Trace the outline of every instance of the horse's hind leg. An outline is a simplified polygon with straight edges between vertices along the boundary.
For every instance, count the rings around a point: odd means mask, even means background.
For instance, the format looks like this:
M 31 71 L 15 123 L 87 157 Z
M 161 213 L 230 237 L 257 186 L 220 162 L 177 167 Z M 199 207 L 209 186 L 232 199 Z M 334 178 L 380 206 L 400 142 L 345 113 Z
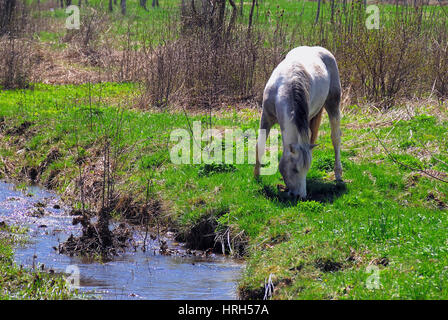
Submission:
M 340 110 L 340 106 L 341 94 L 340 89 L 336 89 L 335 91 L 330 93 L 325 103 L 325 108 L 329 116 L 330 123 L 331 129 L 331 138 L 335 153 L 335 162 L 334 169 L 336 181 L 342 181 L 342 168 L 340 152 L 341 146 L 341 138 L 340 121 L 341 117 Z
M 311 134 L 310 143 L 311 145 L 315 144 L 316 140 L 318 136 L 318 131 L 320 126 L 323 110 L 323 108 L 322 108 L 317 115 L 313 117 L 310 121 L 310 128 Z

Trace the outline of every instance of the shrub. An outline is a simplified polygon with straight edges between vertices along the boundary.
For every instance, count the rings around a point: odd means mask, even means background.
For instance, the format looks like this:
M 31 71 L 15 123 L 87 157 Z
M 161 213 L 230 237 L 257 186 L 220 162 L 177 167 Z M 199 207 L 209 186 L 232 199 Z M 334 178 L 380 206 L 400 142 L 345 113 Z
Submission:
M 4 36 L 6 37 L 0 38 L 0 86 L 6 89 L 28 88 L 32 79 L 32 72 L 35 65 L 38 64 L 41 59 L 39 52 L 34 50 L 34 45 L 32 41 L 25 39 L 17 39 Z
M 265 84 L 273 69 L 280 61 L 285 51 L 286 35 L 284 25 L 281 21 L 281 17 L 277 17 L 277 26 L 270 39 L 266 36 L 264 30 L 236 21 L 236 15 L 234 7 L 229 12 L 219 7 L 214 11 L 197 3 L 197 7 L 182 7 L 180 19 L 172 19 L 166 29 L 178 31 L 178 37 L 174 40 L 163 41 L 163 45 L 152 49 L 146 67 L 144 100 L 149 104 L 158 107 L 165 107 L 170 104 L 208 108 L 212 107 L 220 103 L 230 103 L 255 100 L 260 102 Z M 265 45 L 271 43 L 270 47 Z

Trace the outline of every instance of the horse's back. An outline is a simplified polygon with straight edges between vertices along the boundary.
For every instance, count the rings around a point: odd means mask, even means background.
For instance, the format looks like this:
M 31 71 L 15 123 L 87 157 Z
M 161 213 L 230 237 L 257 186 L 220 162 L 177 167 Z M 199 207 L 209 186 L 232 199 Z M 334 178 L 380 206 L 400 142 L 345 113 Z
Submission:
M 318 46 L 312 46 L 314 47 L 306 46 L 301 46 L 295 48 L 288 52 L 285 59 L 293 58 L 294 59 L 312 59 L 319 58 L 323 60 L 324 59 L 331 59 L 335 60 L 335 59 L 332 53 L 325 48 Z
M 274 103 L 274 99 L 278 99 L 287 95 L 282 95 L 282 91 L 286 92 L 293 82 L 297 81 L 297 74 L 308 79 L 301 79 L 308 83 L 309 97 L 309 117 L 311 118 L 319 112 L 327 97 L 332 87 L 339 86 L 339 77 L 336 62 L 334 57 L 327 49 L 320 47 L 314 47 L 302 46 L 291 50 L 284 59 L 274 70 L 266 86 L 264 94 L 264 99 L 268 105 Z
M 332 86 L 334 81 L 339 81 L 338 69 L 335 58 L 331 52 L 322 47 L 316 46 L 312 47 L 306 46 L 302 46 L 292 49 L 285 58 L 284 64 L 290 67 L 301 67 L 305 69 L 311 77 L 311 78 L 321 82 L 322 86 L 328 83 Z

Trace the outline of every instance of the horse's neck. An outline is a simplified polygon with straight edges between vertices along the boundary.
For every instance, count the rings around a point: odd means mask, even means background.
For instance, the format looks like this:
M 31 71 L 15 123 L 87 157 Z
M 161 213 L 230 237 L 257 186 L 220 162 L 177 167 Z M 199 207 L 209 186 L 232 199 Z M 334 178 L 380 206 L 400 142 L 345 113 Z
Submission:
M 283 145 L 286 146 L 292 144 L 297 144 L 301 145 L 310 143 L 309 136 L 310 135 L 306 135 L 300 134 L 293 120 L 288 120 L 290 121 L 286 121 L 282 127 L 282 137 Z

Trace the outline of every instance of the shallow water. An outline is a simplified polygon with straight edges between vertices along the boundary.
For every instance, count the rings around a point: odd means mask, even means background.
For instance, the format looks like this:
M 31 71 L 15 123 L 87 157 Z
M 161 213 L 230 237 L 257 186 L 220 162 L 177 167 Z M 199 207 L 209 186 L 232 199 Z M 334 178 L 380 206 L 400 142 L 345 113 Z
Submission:
M 80 290 L 91 298 L 110 299 L 236 299 L 236 283 L 244 265 L 236 261 L 219 255 L 210 257 L 190 256 L 166 256 L 158 254 L 158 241 L 150 241 L 146 252 L 139 251 L 126 253 L 106 263 L 91 262 L 75 257 L 70 257 L 57 253 L 53 247 L 66 240 L 70 234 L 79 235 L 81 231 L 79 226 L 72 226 L 72 217 L 67 215 L 68 208 L 54 209 L 53 205 L 61 203 L 59 197 L 55 194 L 34 186 L 28 188 L 23 192 L 16 189 L 13 184 L 0 181 L 0 221 L 25 227 L 29 230 L 27 244 L 14 248 L 16 264 L 31 268 L 40 268 L 43 263 L 45 270 L 52 269 L 56 272 L 69 272 L 68 266 L 74 265 L 78 268 L 80 276 Z M 33 217 L 32 213 L 37 209 L 35 205 L 39 202 L 46 202 L 44 217 Z M 135 236 L 137 241 L 143 236 L 136 232 Z M 180 245 L 167 241 L 172 246 L 177 246 L 182 250 Z

